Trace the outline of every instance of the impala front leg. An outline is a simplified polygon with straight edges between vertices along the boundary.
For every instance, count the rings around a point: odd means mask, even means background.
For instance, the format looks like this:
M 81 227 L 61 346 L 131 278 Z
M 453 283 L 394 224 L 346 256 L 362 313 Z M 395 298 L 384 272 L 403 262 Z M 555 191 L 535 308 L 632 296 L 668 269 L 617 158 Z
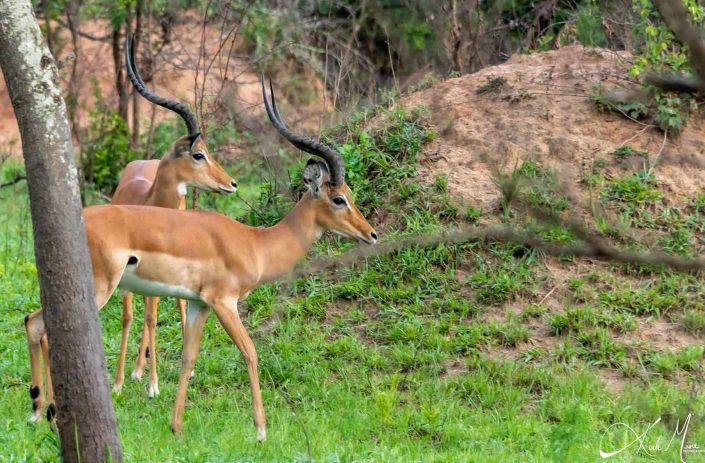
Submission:
M 152 398 L 159 394 L 156 349 L 156 332 L 157 314 L 159 298 L 155 297 L 151 297 L 145 299 L 145 319 L 144 321 L 147 328 L 149 338 L 148 343 L 150 354 L 150 372 L 149 379 L 148 396 Z
M 200 343 L 206 319 L 210 309 L 204 305 L 189 301 L 188 305 L 185 337 L 182 355 L 182 364 L 174 409 L 172 419 L 172 432 L 180 434 L 182 430 L 182 422 L 190 374 L 193 370 L 200 350 Z
M 214 309 L 221 324 L 241 352 L 244 358 L 247 367 L 251 391 L 253 408 L 253 418 L 257 431 L 257 437 L 258 441 L 262 442 L 266 440 L 266 423 L 265 414 L 262 401 L 258 375 L 258 357 L 255 347 L 244 326 L 240 318 L 237 307 L 237 300 L 228 303 L 216 304 Z
M 137 357 L 135 362 L 135 366 L 131 375 L 132 380 L 139 380 L 142 378 L 146 364 L 146 360 L 149 353 L 149 341 L 150 333 L 147 320 L 148 307 L 150 307 L 152 298 L 145 296 L 144 299 L 144 314 L 143 327 L 141 339 Z
M 128 292 L 122 295 L 123 310 L 122 319 L 122 330 L 121 345 L 117 368 L 113 389 L 114 392 L 120 392 L 124 384 L 124 369 L 129 333 L 133 319 L 133 294 Z

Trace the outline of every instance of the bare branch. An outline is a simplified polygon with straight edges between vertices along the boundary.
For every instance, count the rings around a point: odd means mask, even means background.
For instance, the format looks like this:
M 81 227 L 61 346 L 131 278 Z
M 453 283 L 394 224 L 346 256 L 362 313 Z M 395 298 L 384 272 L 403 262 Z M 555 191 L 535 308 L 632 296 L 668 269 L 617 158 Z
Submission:
M 3 188 L 8 187 L 14 185 L 23 180 L 27 180 L 25 175 L 17 175 L 14 179 L 8 182 L 0 184 L 0 188 Z
M 682 272 L 694 272 L 705 268 L 705 258 L 686 258 L 659 252 L 644 253 L 620 250 L 610 245 L 603 239 L 592 234 L 587 234 L 584 228 L 567 222 L 561 222 L 582 237 L 582 242 L 566 245 L 548 242 L 533 234 L 519 233 L 505 226 L 470 226 L 447 230 L 432 234 L 401 239 L 395 239 L 380 243 L 374 246 L 357 247 L 339 256 L 331 258 L 317 258 L 289 275 L 288 281 L 318 273 L 349 267 L 364 259 L 386 255 L 411 246 L 427 247 L 442 244 L 458 243 L 481 240 L 516 243 L 531 248 L 539 250 L 553 256 L 566 256 L 585 257 L 594 259 L 628 264 L 651 265 L 663 265 Z
M 80 30 L 77 31 L 78 35 L 89 40 L 103 42 L 110 42 L 111 40 L 112 34 L 108 34 L 97 36 Z M 70 25 L 67 22 L 60 18 L 59 17 L 56 21 L 63 27 L 70 29 Z
M 646 76 L 645 81 L 646 83 L 662 89 L 665 91 L 679 91 L 693 93 L 698 93 L 705 92 L 705 81 L 697 76 L 680 73 L 669 73 L 663 74 L 651 73 Z

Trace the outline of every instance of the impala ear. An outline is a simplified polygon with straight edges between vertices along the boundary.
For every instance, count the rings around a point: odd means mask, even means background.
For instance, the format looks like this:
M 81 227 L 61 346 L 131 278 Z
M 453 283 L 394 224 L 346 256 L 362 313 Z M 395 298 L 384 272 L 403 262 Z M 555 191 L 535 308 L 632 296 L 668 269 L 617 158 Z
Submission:
M 311 192 L 312 196 L 316 197 L 320 196 L 322 183 L 323 185 L 324 171 L 325 167 L 322 167 L 321 163 L 313 159 L 309 159 L 304 169 L 303 176 L 303 181 L 308 190 Z
M 190 154 L 190 151 L 192 143 L 190 140 L 185 137 L 176 142 L 173 147 L 173 157 L 177 158 L 181 156 Z
M 196 142 L 201 136 L 200 132 L 196 132 L 198 133 L 188 135 L 188 138 L 190 142 L 189 149 L 193 147 L 193 146 Z

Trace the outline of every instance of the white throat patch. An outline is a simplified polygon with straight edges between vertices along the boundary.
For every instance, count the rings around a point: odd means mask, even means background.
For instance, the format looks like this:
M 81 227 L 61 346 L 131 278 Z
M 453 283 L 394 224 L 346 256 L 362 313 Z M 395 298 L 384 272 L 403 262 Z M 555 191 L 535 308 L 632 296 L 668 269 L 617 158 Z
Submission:
M 181 197 L 185 197 L 187 194 L 187 184 L 184 182 L 180 182 L 179 184 L 178 182 L 177 191 L 179 196 Z

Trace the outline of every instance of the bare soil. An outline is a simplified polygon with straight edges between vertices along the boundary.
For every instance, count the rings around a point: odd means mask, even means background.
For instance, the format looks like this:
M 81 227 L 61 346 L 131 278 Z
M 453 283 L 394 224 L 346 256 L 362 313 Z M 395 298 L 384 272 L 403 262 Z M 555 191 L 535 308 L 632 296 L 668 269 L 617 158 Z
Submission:
M 591 97 L 594 82 L 609 86 L 624 85 L 631 57 L 628 53 L 576 46 L 570 46 L 558 50 L 526 55 L 515 55 L 504 64 L 486 68 L 476 73 L 448 80 L 404 98 L 401 104 L 408 106 L 422 105 L 429 108 L 432 122 L 439 134 L 438 139 L 427 147 L 422 162 L 423 179 L 430 182 L 438 173 L 448 176 L 450 191 L 460 199 L 488 211 L 497 207 L 500 197 L 495 181 L 497 171 L 508 169 L 524 160 L 535 160 L 558 171 L 560 180 L 580 199 L 586 199 L 578 184 L 585 169 L 596 159 L 606 159 L 619 146 L 628 145 L 637 150 L 648 151 L 653 162 L 659 152 L 658 179 L 676 197 L 698 193 L 705 181 L 705 136 L 702 119 L 692 119 L 678 136 L 668 136 L 664 146 L 663 132 L 617 115 L 599 112 Z M 495 89 L 478 94 L 479 89 L 502 78 L 504 82 Z

